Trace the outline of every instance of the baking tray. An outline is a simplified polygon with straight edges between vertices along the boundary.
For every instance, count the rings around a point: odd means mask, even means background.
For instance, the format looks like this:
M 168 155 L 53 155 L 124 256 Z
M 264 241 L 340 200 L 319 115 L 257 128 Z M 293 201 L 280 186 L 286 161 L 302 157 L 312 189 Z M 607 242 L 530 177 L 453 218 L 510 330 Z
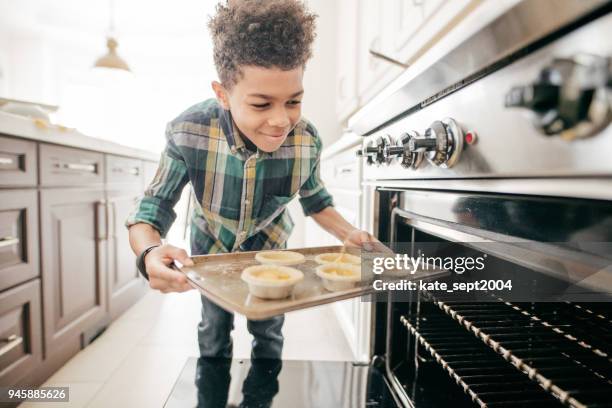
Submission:
M 304 274 L 304 279 L 295 286 L 292 296 L 284 299 L 272 300 L 261 299 L 250 295 L 247 284 L 241 280 L 241 273 L 246 267 L 259 264 L 255 259 L 255 255 L 258 251 L 195 256 L 191 258 L 194 262 L 194 266 L 179 268 L 186 275 L 191 285 L 212 301 L 228 311 L 239 313 L 252 320 L 261 320 L 284 313 L 369 294 L 375 292 L 371 284 L 371 279 L 360 282 L 359 286 L 346 290 L 334 292 L 327 291 L 323 286 L 320 278 L 315 274 L 315 270 L 318 265 L 314 260 L 317 255 L 329 252 L 340 252 L 343 246 L 326 246 L 309 248 L 287 249 L 291 251 L 302 253 L 306 259 L 305 263 L 290 266 L 301 270 Z M 448 275 L 448 270 L 437 270 L 413 275 L 405 275 L 400 279 L 415 280 L 429 280 Z M 385 278 L 386 281 L 400 278 Z M 383 279 L 382 274 L 375 279 Z

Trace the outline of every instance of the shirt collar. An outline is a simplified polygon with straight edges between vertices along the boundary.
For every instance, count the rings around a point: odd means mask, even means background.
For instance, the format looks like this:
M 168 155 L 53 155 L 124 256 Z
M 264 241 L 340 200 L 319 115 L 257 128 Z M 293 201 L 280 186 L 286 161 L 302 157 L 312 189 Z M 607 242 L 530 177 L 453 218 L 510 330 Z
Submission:
M 239 154 L 245 156 L 249 156 L 250 154 L 233 119 L 230 111 L 219 106 L 220 114 L 220 123 L 221 129 L 226 138 L 228 144 L 233 155 L 234 154 Z M 268 154 L 258 149 L 256 153 L 257 157 L 269 155 Z

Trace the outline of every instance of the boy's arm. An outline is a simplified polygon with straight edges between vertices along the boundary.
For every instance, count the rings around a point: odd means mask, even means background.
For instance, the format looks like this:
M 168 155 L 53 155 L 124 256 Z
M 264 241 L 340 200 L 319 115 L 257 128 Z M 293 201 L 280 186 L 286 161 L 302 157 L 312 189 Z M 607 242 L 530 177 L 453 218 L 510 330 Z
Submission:
M 166 292 L 186 291 L 190 289 L 185 276 L 181 273 L 169 267 L 176 260 L 185 265 L 190 265 L 191 261 L 185 250 L 167 244 L 162 246 L 162 241 L 176 217 L 173 209 L 180 197 L 182 191 L 188 180 L 187 168 L 178 148 L 173 142 L 170 127 L 167 132 L 167 145 L 162 155 L 155 177 L 146 190 L 144 195 L 139 201 L 135 209 L 126 221 L 126 225 L 129 229 L 129 239 L 131 248 L 138 257 L 146 248 L 159 245 L 144 256 L 144 261 L 151 288 Z

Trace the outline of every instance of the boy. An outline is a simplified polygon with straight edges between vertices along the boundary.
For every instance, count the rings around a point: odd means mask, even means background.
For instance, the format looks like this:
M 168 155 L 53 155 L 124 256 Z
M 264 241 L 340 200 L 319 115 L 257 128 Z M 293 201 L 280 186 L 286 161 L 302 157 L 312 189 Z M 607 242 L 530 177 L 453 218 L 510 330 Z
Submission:
M 284 248 L 293 225 L 285 205 L 298 194 L 305 214 L 347 245 L 359 246 L 376 240 L 366 232 L 355 229 L 332 207 L 332 199 L 319 178 L 321 142 L 313 125 L 301 117 L 302 81 L 305 64 L 311 55 L 316 16 L 308 12 L 300 0 L 230 0 L 217 6 L 217 12 L 209 24 L 214 43 L 214 60 L 220 81 L 211 83 L 216 97 L 191 107 L 168 125 L 166 133 L 167 143 L 155 177 L 127 222 L 132 250 L 138 255 L 142 274 L 148 277 L 151 287 L 164 293 L 190 290 L 186 277 L 168 266 L 175 260 L 187 265 L 192 264 L 185 250 L 160 243 L 175 217 L 173 209 L 185 184 L 189 182 L 197 200 L 191 224 L 191 251 L 194 255 L 211 253 Z M 197 328 L 201 357 L 232 357 L 231 333 L 234 316 L 202 296 L 202 320 Z M 283 342 L 281 331 L 284 315 L 261 321 L 247 321 L 248 330 L 254 336 L 252 358 L 280 358 Z

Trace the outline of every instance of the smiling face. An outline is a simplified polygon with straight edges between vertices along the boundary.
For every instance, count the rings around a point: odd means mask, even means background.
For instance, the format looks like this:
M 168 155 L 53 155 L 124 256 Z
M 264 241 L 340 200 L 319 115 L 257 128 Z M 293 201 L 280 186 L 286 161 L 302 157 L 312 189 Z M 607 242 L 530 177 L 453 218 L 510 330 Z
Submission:
M 230 110 L 234 121 L 242 136 L 247 138 L 261 150 L 267 152 L 273 152 L 281 146 L 290 132 L 301 119 L 301 101 L 303 94 L 303 66 L 290 70 L 283 70 L 276 68 L 267 68 L 256 66 L 241 66 L 242 77 L 228 90 L 218 82 L 213 82 L 212 85 L 218 100 L 224 109 Z

